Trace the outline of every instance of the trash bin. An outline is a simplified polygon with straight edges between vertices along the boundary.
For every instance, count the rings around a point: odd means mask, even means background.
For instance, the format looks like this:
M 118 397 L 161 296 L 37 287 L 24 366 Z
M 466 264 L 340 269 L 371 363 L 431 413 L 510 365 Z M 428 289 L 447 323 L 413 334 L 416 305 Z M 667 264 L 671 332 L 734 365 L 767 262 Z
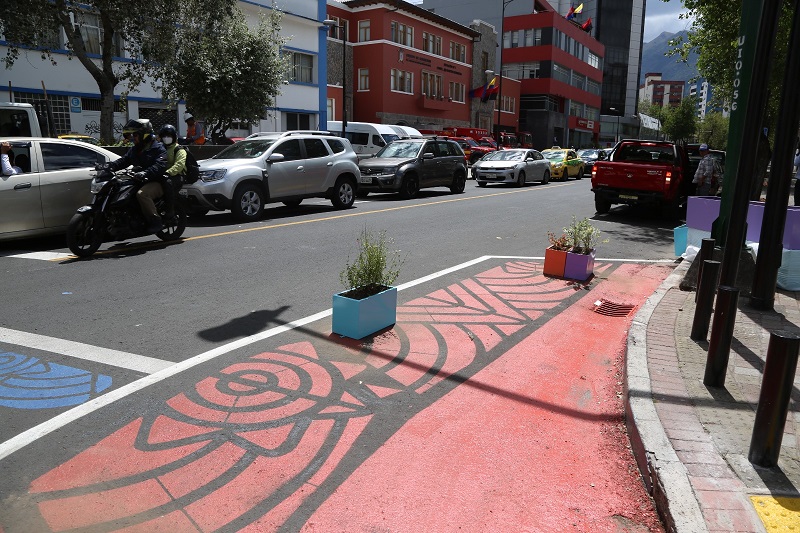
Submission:
M 688 228 L 685 224 L 678 227 L 674 228 L 673 232 L 674 234 L 674 250 L 676 256 L 681 256 L 685 252 L 687 245 Z

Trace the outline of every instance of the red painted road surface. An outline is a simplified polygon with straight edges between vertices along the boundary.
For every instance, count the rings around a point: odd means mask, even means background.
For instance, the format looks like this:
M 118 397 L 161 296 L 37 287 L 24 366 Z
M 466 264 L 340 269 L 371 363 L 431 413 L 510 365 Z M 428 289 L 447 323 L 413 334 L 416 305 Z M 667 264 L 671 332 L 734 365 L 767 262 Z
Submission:
M 542 277 L 540 263 L 497 260 L 500 265 L 405 303 L 398 311 L 398 325 L 365 345 L 323 333 L 247 358 L 207 367 L 161 405 L 120 424 L 118 429 L 32 481 L 26 492 L 7 498 L 0 521 L 9 533 L 28 530 L 20 519 L 54 531 L 194 532 L 198 531 L 431 532 L 469 531 L 536 532 L 663 532 L 630 451 L 623 418 L 622 372 L 627 330 L 636 310 L 669 274 L 672 266 L 598 263 L 590 286 Z M 599 299 L 634 307 L 628 316 L 606 316 L 593 311 Z

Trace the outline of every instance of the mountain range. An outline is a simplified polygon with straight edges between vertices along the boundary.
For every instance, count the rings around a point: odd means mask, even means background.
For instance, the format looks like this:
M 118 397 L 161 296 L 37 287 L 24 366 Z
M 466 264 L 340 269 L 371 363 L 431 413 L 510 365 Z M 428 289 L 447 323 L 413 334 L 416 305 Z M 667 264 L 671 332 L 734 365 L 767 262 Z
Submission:
M 641 65 L 640 84 L 644 83 L 645 74 L 661 72 L 663 80 L 676 81 L 688 81 L 698 75 L 696 64 L 698 59 L 695 51 L 691 53 L 686 63 L 677 60 L 677 56 L 664 56 L 671 48 L 668 43 L 671 39 L 687 35 L 686 30 L 676 33 L 664 32 L 649 42 L 643 44 Z

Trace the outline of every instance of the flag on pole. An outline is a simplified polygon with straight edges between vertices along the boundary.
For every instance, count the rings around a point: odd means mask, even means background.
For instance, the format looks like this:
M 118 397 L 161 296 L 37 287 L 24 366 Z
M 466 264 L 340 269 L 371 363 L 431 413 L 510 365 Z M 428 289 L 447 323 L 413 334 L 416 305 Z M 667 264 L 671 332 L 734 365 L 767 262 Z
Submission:
M 486 87 L 481 97 L 481 102 L 486 102 L 490 100 L 495 100 L 499 91 L 498 78 L 499 77 L 495 76 Z
M 571 4 L 571 6 L 568 12 L 565 17 L 568 20 L 572 20 L 574 17 L 575 10 L 574 5 Z
M 584 5 L 582 2 L 578 7 L 573 10 L 574 15 L 575 14 L 579 14 L 583 12 L 582 11 Z
M 581 27 L 585 32 L 589 32 L 591 31 L 593 27 L 591 17 L 587 19 L 587 21 L 582 24 Z

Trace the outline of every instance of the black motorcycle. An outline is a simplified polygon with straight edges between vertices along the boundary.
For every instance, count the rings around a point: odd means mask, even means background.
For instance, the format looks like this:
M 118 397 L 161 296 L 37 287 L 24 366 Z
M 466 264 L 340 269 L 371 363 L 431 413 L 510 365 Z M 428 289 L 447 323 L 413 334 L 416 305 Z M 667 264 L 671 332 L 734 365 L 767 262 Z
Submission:
M 114 173 L 106 169 L 99 168 L 91 183 L 91 191 L 94 195 L 91 204 L 80 207 L 70 221 L 66 233 L 67 244 L 72 253 L 80 257 L 86 257 L 94 254 L 105 241 L 120 241 L 151 234 L 147 229 L 148 224 L 143 215 L 135 195 L 142 183 L 133 179 L 133 172 L 126 169 Z M 179 182 L 170 187 L 165 187 L 164 196 L 154 202 L 162 221 L 163 229 L 155 234 L 162 241 L 173 241 L 180 238 L 186 228 L 186 213 L 178 194 Z

